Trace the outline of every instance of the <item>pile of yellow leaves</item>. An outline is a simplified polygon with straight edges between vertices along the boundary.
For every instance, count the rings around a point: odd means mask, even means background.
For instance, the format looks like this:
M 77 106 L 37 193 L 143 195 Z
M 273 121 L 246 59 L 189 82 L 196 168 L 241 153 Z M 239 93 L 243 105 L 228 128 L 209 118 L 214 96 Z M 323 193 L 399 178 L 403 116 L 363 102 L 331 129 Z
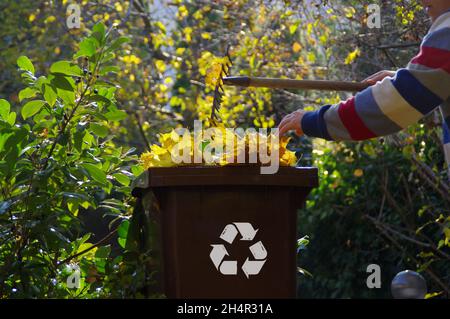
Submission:
M 238 159 L 245 157 L 245 163 L 249 163 L 249 158 L 254 157 L 258 162 L 250 165 L 263 165 L 267 164 L 262 161 L 258 152 L 259 148 L 263 146 L 263 152 L 269 156 L 274 152 L 279 151 L 279 162 L 280 166 L 296 166 L 297 160 L 295 153 L 286 148 L 290 138 L 282 137 L 278 143 L 271 143 L 272 135 L 267 136 L 260 133 L 246 135 L 245 138 L 234 133 L 231 136 L 230 131 L 225 132 L 223 127 L 222 142 L 216 137 L 205 139 L 194 135 L 194 133 L 188 133 L 187 139 L 184 135 L 179 134 L 174 130 L 169 133 L 159 135 L 159 141 L 160 145 L 155 144 L 151 145 L 151 150 L 142 154 L 140 158 L 144 169 L 156 167 L 193 166 L 204 165 L 214 165 L 219 166 L 236 165 L 240 165 Z M 181 163 L 174 162 L 172 155 L 179 156 L 180 152 L 183 148 L 188 149 L 188 160 Z M 195 151 L 204 153 L 207 148 L 211 149 L 212 160 L 205 160 L 206 155 L 201 157 L 201 163 L 195 161 Z
M 183 133 L 173 130 L 169 133 L 159 135 L 159 145 L 155 144 L 150 146 L 150 151 L 143 153 L 140 158 L 144 169 L 156 167 L 164 167 L 210 165 L 224 166 L 229 165 L 260 165 L 264 166 L 278 160 L 280 166 L 295 166 L 297 162 L 295 153 L 286 149 L 289 138 L 283 137 L 278 141 L 278 136 L 265 134 L 254 131 L 249 134 L 239 135 L 234 130 L 228 129 L 221 123 L 213 123 L 218 134 L 208 135 L 205 130 Z M 205 83 L 208 88 L 213 89 L 222 82 L 222 73 L 226 72 L 231 64 L 228 58 L 213 57 L 205 76 Z M 180 150 L 183 155 L 180 156 Z

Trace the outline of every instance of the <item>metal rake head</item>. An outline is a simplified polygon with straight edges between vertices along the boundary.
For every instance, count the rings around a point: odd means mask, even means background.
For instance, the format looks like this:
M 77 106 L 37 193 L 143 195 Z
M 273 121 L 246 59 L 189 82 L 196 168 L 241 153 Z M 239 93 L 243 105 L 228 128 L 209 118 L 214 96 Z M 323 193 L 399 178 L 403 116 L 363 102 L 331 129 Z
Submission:
M 213 104 L 211 114 L 211 120 L 214 124 L 216 120 L 220 120 L 218 114 L 221 104 L 224 93 L 223 83 L 223 79 L 229 75 L 229 70 L 232 65 L 231 56 L 230 58 L 229 52 L 230 46 L 228 46 L 226 52 L 224 61 L 221 65 L 221 69 L 218 80 L 215 87 L 214 93 Z

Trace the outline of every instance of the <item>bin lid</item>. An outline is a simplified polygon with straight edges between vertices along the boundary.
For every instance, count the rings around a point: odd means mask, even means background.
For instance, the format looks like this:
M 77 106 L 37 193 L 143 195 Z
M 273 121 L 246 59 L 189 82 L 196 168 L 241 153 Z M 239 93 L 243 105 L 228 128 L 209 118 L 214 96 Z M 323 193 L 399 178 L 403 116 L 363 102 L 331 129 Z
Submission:
M 156 168 L 149 169 L 134 180 L 131 186 L 133 195 L 137 196 L 142 189 L 153 188 L 183 186 L 246 185 L 259 186 L 289 186 L 307 188 L 313 188 L 318 186 L 318 169 L 313 167 L 280 167 L 277 173 L 264 175 L 260 173 L 260 167 L 256 166 L 224 166 L 220 167 L 202 166 L 186 166 L 184 167 Z

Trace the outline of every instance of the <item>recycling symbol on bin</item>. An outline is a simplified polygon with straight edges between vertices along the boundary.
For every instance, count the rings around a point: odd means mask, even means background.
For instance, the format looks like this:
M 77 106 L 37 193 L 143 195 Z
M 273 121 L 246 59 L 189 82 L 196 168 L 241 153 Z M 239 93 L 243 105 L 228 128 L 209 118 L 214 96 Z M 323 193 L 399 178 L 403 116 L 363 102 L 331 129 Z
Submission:
M 267 256 L 267 252 L 262 242 L 258 241 L 249 247 L 252 257 L 252 258 L 247 257 L 241 268 L 248 279 L 250 275 L 258 275 L 266 261 Z M 212 244 L 212 250 L 210 254 L 210 257 L 216 268 L 219 272 L 225 275 L 237 275 L 238 271 L 238 264 L 236 260 L 224 260 L 225 256 L 229 256 L 228 252 L 223 244 Z M 234 223 L 226 225 L 219 238 L 230 244 L 232 244 L 238 234 L 241 236 L 240 240 L 245 241 L 252 241 L 258 230 L 257 228 L 256 231 L 250 223 L 240 222 L 234 222 Z

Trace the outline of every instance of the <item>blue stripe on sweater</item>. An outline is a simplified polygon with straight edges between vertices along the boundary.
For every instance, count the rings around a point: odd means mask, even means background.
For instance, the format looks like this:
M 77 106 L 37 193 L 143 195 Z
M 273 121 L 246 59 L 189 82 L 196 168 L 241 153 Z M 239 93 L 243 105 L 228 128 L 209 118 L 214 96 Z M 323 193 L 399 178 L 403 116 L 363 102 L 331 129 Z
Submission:
M 448 28 L 443 28 L 431 33 L 423 40 L 422 45 L 423 46 L 431 47 L 440 49 L 445 50 L 450 50 L 450 27 L 446 27 Z
M 392 83 L 397 90 L 400 94 L 410 105 L 416 109 L 421 113 L 425 115 L 433 110 L 443 102 L 443 100 L 432 92 L 427 88 L 412 75 L 409 71 L 405 69 L 400 69 L 397 73 L 395 78 L 391 80 Z
M 381 110 L 374 98 L 372 88 L 368 88 L 356 94 L 355 99 L 355 108 L 357 113 L 369 130 L 373 132 L 378 136 L 388 135 L 401 130 L 402 128 L 388 118 Z
M 332 140 L 327 130 L 324 118 L 324 114 L 332 105 L 325 105 L 318 110 L 311 112 L 305 113 L 301 121 L 301 126 L 304 133 L 308 136 L 322 138 L 328 140 Z

